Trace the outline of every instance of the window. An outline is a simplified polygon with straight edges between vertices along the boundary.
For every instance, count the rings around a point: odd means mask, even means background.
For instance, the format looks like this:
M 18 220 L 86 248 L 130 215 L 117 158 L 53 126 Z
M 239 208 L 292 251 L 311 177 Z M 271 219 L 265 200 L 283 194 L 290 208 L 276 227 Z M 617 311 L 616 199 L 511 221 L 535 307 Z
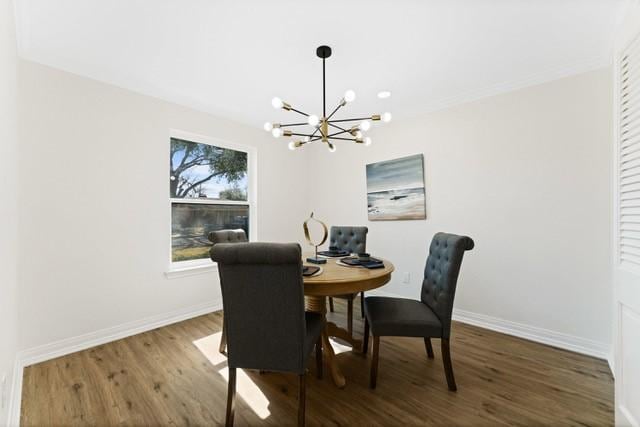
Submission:
M 211 244 L 207 237 L 210 231 L 225 229 L 243 229 L 248 236 L 252 236 L 253 206 L 254 195 L 251 183 L 251 154 L 250 150 L 200 136 L 177 132 L 172 132 L 170 143 L 169 176 L 169 190 L 171 209 L 171 262 L 181 266 L 203 264 L 209 264 L 209 251 Z

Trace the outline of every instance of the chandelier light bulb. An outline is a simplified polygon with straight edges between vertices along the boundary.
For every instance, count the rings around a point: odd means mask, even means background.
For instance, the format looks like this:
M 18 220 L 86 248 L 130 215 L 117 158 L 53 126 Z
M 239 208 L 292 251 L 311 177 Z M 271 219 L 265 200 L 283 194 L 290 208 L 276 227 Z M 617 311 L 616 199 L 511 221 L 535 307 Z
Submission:
M 356 96 L 355 92 L 352 90 L 348 90 L 345 92 L 344 99 L 347 103 L 353 102 L 355 100 Z
M 266 122 L 263 127 L 265 131 L 269 132 L 272 131 L 273 127 L 273 124 L 269 122 Z
M 370 129 L 371 125 L 370 121 L 367 120 L 362 122 L 361 123 L 359 126 L 360 130 L 363 131 L 367 131 Z
M 314 115 L 310 115 L 308 118 L 308 124 L 312 126 L 316 126 L 319 124 L 319 120 L 318 116 Z
M 336 150 L 336 146 L 333 144 L 329 143 L 329 152 L 334 153 Z
M 295 142 L 291 141 L 290 143 L 289 141 L 288 148 L 293 151 L 294 149 L 295 151 L 296 146 Z
M 363 135 L 361 131 L 359 130 L 357 131 L 356 131 L 354 136 L 358 139 L 362 139 Z
M 364 145 L 366 146 L 370 146 L 372 143 L 372 139 L 370 137 L 366 137 L 365 139 L 364 137 Z
M 386 112 L 382 114 L 382 121 L 386 123 L 390 122 L 392 118 L 392 116 L 390 112 Z
M 271 102 L 273 107 L 276 109 L 279 109 L 283 107 L 284 106 L 284 102 L 278 97 L 274 97 Z
M 273 137 L 277 138 L 281 137 L 283 132 L 281 128 L 273 128 L 271 132 L 272 132 Z

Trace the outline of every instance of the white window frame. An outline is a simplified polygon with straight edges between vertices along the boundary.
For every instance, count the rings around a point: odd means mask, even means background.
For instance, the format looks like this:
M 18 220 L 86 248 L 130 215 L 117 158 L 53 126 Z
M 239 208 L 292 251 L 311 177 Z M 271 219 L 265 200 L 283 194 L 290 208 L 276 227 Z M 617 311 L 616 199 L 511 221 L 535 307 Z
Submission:
M 170 146 L 172 138 L 229 149 L 245 152 L 247 156 L 247 189 L 248 197 L 247 201 L 176 198 L 168 197 L 169 220 L 168 225 L 168 254 L 169 268 L 165 275 L 169 278 L 185 276 L 217 270 L 216 264 L 209 259 L 203 259 L 172 262 L 172 207 L 174 203 L 189 204 L 228 205 L 236 205 L 249 206 L 249 241 L 257 241 L 257 151 L 254 147 L 230 142 L 220 139 L 175 129 L 170 129 L 167 153 L 170 153 Z

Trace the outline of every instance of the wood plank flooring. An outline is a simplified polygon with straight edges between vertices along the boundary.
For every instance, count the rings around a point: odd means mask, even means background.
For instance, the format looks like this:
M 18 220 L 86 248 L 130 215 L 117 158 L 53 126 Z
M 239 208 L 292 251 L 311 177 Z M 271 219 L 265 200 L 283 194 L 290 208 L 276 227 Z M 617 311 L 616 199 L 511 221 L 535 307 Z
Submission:
M 316 379 L 314 363 L 310 360 L 307 378 L 307 425 L 353 425 L 386 426 L 396 425 L 539 426 L 581 425 L 600 426 L 613 425 L 613 382 L 606 362 L 460 323 L 454 323 L 451 342 L 453 363 L 458 389 L 455 394 L 447 389 L 438 340 L 434 340 L 435 360 L 427 359 L 422 339 L 382 337 L 377 390 L 368 389 L 369 359 L 338 346 L 338 358 L 348 382 L 344 390 L 337 389 L 326 374 L 323 380 Z M 221 313 L 213 313 L 28 367 L 24 372 L 21 420 L 22 426 L 143 425 L 224 425 L 226 398 L 226 359 L 217 352 L 221 325 Z M 295 425 L 297 411 L 297 377 L 293 375 L 239 371 L 235 425 Z M 329 316 L 339 324 L 345 324 L 346 303 L 336 299 L 336 313 Z M 363 326 L 356 306 L 354 324 L 356 334 L 362 334 Z

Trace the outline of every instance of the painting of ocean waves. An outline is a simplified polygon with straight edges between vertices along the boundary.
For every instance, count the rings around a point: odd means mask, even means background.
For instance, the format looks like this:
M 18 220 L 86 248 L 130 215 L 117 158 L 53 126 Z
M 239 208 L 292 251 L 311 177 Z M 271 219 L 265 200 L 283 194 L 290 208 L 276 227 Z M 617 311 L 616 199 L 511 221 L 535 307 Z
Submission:
M 369 220 L 418 220 L 426 218 L 426 211 L 423 164 L 423 155 L 416 155 L 403 158 L 371 164 L 367 165 L 367 188 L 368 216 Z

